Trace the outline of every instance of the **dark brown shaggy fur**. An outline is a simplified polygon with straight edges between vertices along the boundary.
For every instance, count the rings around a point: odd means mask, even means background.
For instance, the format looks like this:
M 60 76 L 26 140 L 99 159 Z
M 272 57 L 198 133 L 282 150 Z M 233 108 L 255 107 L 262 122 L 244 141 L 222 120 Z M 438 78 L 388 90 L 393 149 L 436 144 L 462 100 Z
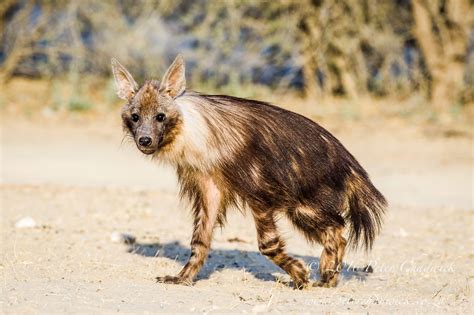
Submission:
M 285 215 L 308 240 L 324 245 L 320 266 L 321 280 L 314 285 L 329 287 L 336 286 L 347 242 L 343 235 L 344 229 L 348 231 L 348 242 L 355 247 L 359 244 L 370 250 L 381 224 L 386 202 L 381 193 L 374 187 L 365 171 L 357 161 L 332 134 L 310 119 L 267 103 L 222 95 L 206 95 L 185 91 L 184 63 L 179 56 L 165 75 L 161 83 L 149 81 L 139 88 L 125 69 L 114 60 L 113 67 L 120 96 L 128 101 L 122 113 L 125 130 L 132 135 L 141 151 L 176 166 L 182 196 L 191 201 L 195 220 L 189 261 L 177 276 L 158 277 L 159 282 L 174 283 L 191 283 L 206 259 L 211 243 L 213 229 L 216 225 L 225 223 L 226 211 L 230 206 L 250 208 L 256 225 L 259 251 L 289 274 L 298 289 L 308 285 L 308 271 L 302 262 L 288 255 L 285 250 L 285 244 L 278 232 L 275 220 L 280 215 Z M 142 137 L 148 137 L 153 141 L 145 148 L 139 142 Z M 158 121 L 158 114 L 167 116 L 164 121 Z

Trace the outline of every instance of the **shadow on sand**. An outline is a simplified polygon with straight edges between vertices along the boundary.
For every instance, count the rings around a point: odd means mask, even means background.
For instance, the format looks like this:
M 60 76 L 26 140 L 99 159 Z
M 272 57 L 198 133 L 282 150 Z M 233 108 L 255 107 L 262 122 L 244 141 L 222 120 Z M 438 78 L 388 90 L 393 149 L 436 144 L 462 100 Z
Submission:
M 210 251 L 208 258 L 200 272 L 196 280 L 204 279 L 208 279 L 213 272 L 217 270 L 228 269 L 244 270 L 250 273 L 256 278 L 265 281 L 275 281 L 277 280 L 273 273 L 283 273 L 285 272 L 266 258 L 257 251 L 218 249 Z M 160 243 L 136 243 L 129 246 L 128 252 L 147 257 L 164 257 L 172 260 L 184 265 L 187 261 L 190 255 L 190 248 L 183 246 L 180 242 L 176 241 L 162 244 Z M 341 275 L 343 280 L 356 279 L 364 282 L 372 267 L 355 268 L 344 263 Z M 319 280 L 319 275 L 318 271 L 319 265 L 319 258 L 308 256 L 304 256 L 291 254 L 291 255 L 304 261 L 311 268 L 311 280 Z

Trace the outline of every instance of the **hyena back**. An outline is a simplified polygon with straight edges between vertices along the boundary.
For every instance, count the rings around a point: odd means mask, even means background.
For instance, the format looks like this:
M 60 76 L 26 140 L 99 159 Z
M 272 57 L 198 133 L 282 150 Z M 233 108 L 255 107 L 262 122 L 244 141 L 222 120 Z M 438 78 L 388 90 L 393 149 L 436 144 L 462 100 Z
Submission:
M 301 261 L 288 255 L 285 250 L 285 244 L 278 232 L 275 220 L 281 214 L 286 215 L 293 224 L 309 241 L 322 244 L 324 248 L 320 259 L 321 280 L 314 285 L 329 287 L 336 286 L 347 242 L 343 235 L 344 228 L 348 228 L 348 242 L 356 248 L 359 243 L 369 250 L 379 230 L 386 205 L 384 197 L 373 185 L 364 169 L 333 135 L 313 121 L 300 115 L 263 102 L 220 95 L 206 95 L 186 90 L 183 59 L 179 55 L 165 74 L 161 82 L 151 80 L 139 87 L 127 70 L 113 58 L 112 65 L 119 96 L 127 101 L 122 110 L 124 129 L 135 141 L 139 150 L 176 167 L 182 196 L 190 201 L 193 209 L 194 221 L 190 259 L 177 276 L 158 277 L 159 282 L 191 284 L 204 262 L 210 248 L 214 226 L 225 224 L 226 210 L 231 206 L 250 208 L 256 225 L 259 251 L 290 275 L 296 288 L 307 286 L 309 273 Z

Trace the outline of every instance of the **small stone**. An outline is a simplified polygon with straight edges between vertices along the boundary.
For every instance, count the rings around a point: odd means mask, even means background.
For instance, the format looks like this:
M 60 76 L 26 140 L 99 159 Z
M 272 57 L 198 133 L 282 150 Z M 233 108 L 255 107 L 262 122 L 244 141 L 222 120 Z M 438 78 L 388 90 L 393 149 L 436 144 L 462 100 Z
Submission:
M 35 220 L 33 218 L 29 217 L 25 217 L 23 218 L 22 218 L 15 223 L 15 227 L 18 228 L 33 228 L 37 226 L 37 224 Z
M 117 232 L 116 231 L 112 233 L 110 237 L 111 241 L 115 243 L 134 244 L 136 240 L 135 236 L 129 234 Z
M 257 304 L 259 305 L 255 305 L 252 309 L 252 313 L 265 313 L 269 310 L 268 309 L 266 304 Z
M 406 231 L 405 229 L 401 228 L 400 227 L 399 233 L 398 233 L 400 237 L 403 237 L 404 238 L 408 236 L 409 235 Z

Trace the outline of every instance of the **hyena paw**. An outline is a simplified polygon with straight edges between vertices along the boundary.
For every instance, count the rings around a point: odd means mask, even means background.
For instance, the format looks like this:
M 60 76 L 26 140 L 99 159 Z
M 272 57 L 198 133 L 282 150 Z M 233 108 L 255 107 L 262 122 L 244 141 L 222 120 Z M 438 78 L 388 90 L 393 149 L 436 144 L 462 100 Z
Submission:
M 297 280 L 293 280 L 293 283 L 294 289 L 298 289 L 300 290 L 304 289 L 308 287 L 309 281 L 306 279 L 301 279 Z
M 293 285 L 294 289 L 304 289 L 308 287 L 309 283 L 309 269 L 305 268 L 303 264 L 301 264 L 301 266 L 298 271 L 293 273 L 292 275 Z
M 166 275 L 168 276 L 162 276 L 156 277 L 156 281 L 159 283 L 173 284 L 188 285 L 188 286 L 192 285 L 192 280 L 190 280 L 190 279 L 177 276 L 172 276 Z
M 320 280 L 316 281 L 315 281 L 312 286 L 315 287 L 322 287 L 327 288 L 336 287 L 337 285 L 337 281 L 332 281 L 332 280 L 325 282 L 327 281 L 323 281 Z
M 330 271 L 324 271 L 322 272 L 321 273 L 321 280 L 317 281 L 313 283 L 313 287 L 323 287 L 327 288 L 336 287 L 338 282 L 339 274 L 338 272 Z

